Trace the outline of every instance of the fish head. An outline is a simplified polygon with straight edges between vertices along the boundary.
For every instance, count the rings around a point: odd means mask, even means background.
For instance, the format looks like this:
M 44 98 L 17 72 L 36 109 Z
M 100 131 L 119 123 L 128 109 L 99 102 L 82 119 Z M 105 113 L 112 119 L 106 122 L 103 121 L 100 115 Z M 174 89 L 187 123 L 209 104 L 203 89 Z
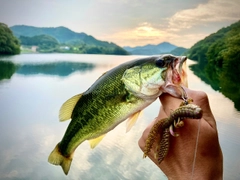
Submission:
M 171 65 L 164 73 L 165 84 L 162 86 L 161 87 L 162 91 L 170 94 L 175 97 L 180 98 L 182 98 L 183 97 L 185 93 L 182 87 L 183 86 L 188 87 L 187 74 L 187 67 L 186 63 L 187 57 L 185 56 L 176 56 L 175 55 L 176 59 Z
M 155 99 L 160 96 L 162 92 L 166 92 L 170 89 L 164 87 L 170 84 L 166 83 L 168 82 L 171 75 L 172 75 L 171 82 L 180 83 L 181 79 L 177 79 L 176 73 L 180 70 L 182 73 L 182 65 L 184 60 L 186 60 L 186 57 L 180 57 L 166 54 L 168 55 L 163 55 L 150 57 L 143 60 L 139 60 L 139 63 L 132 67 L 127 69 L 122 76 L 122 80 L 125 85 L 126 90 L 138 97 L 145 99 Z M 178 73 L 180 78 L 182 74 Z M 172 71 L 176 71 L 175 73 L 171 73 Z M 178 70 L 175 69 L 178 68 Z

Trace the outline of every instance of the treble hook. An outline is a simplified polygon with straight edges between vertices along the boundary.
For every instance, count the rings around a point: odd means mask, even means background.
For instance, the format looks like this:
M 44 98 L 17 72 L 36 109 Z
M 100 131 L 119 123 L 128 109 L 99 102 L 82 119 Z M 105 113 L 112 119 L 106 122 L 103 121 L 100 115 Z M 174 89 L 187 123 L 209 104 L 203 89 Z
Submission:
M 189 104 L 188 103 L 188 98 L 187 94 L 185 90 L 182 86 L 180 86 L 182 89 L 182 98 L 184 102 L 185 105 Z

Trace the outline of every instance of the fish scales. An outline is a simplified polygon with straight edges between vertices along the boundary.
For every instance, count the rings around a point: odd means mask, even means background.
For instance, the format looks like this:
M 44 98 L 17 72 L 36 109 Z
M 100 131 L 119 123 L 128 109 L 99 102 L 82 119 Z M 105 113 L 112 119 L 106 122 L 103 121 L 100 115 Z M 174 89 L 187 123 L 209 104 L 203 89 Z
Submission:
M 90 138 L 94 138 L 98 136 L 107 132 L 114 127 L 108 124 L 112 125 L 116 119 L 116 118 L 120 118 L 124 112 L 128 112 L 130 108 L 131 109 L 140 105 L 136 102 L 144 102 L 143 100 L 132 95 L 127 91 L 126 91 L 124 83 L 121 81 L 122 75 L 126 69 L 130 68 L 136 65 L 141 64 L 141 62 L 130 62 L 129 65 L 121 67 L 116 71 L 116 69 L 113 69 L 107 72 L 102 76 L 98 79 L 99 83 L 94 85 L 86 91 L 76 105 L 73 111 L 72 116 L 73 121 L 71 121 L 62 140 L 59 145 L 62 153 L 67 155 L 67 154 L 71 153 L 73 147 L 77 146 L 80 142 Z M 122 122 L 121 121 L 116 123 L 115 126 Z M 94 130 L 94 137 L 91 132 Z M 117 102 L 116 104 L 112 104 L 112 102 Z M 108 86 L 110 82 L 111 86 Z M 127 117 L 121 117 L 124 118 L 125 119 Z M 110 106 L 107 104 L 111 104 Z M 98 125 L 101 124 L 101 126 Z
M 60 121 L 71 120 L 61 141 L 56 146 L 49 156 L 48 161 L 53 164 L 62 166 L 63 171 L 67 175 L 69 170 L 75 149 L 85 140 L 89 140 L 92 148 L 93 148 L 98 144 L 105 134 L 116 127 L 120 123 L 128 118 L 132 121 L 128 124 L 127 131 L 131 128 L 135 122 L 141 110 L 142 110 L 157 99 L 164 89 L 165 81 L 166 77 L 170 78 L 171 74 L 169 69 L 166 74 L 167 69 L 174 68 L 178 63 L 186 60 L 188 58 L 169 55 L 160 55 L 136 60 L 124 63 L 108 71 L 98 78 L 88 90 L 81 94 L 74 96 L 65 102 L 61 107 L 59 116 Z M 169 93 L 173 92 L 175 96 L 179 97 L 183 94 L 181 92 L 169 91 Z M 165 92 L 168 92 L 167 87 Z M 168 76 L 168 71 L 170 75 Z

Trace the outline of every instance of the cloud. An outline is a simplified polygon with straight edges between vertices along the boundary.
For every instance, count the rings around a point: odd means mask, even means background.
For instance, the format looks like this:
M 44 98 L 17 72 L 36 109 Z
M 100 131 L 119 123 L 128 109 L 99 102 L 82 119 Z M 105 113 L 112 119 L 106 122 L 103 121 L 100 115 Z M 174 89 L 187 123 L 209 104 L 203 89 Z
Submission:
M 156 37 L 163 36 L 164 32 L 160 30 L 153 27 L 152 27 L 151 23 L 145 22 L 143 23 L 142 23 L 137 27 L 134 29 L 133 28 L 133 33 L 140 37 Z
M 144 23 L 141 23 L 137 26 L 133 28 L 126 29 L 122 31 L 112 34 L 102 38 L 103 39 L 114 39 L 118 44 L 123 45 L 136 44 L 141 45 L 145 45 L 146 43 L 155 44 L 165 40 L 168 37 L 172 37 L 175 35 L 163 30 L 159 29 L 153 26 L 151 23 L 147 22 L 142 22 Z
M 240 4 L 238 0 L 229 0 L 225 1 L 221 0 L 210 0 L 208 3 L 204 4 L 199 4 L 196 8 L 184 10 L 180 11 L 176 13 L 170 18 L 169 19 L 169 29 L 172 31 L 179 31 L 183 29 L 189 29 L 194 27 L 195 26 L 201 26 L 206 25 L 210 23 L 225 22 L 234 22 L 240 19 Z
M 236 0 L 211 0 L 205 3 L 202 3 L 193 7 L 189 7 L 188 9 L 184 9 L 177 12 L 171 16 L 164 19 L 159 20 L 159 22 L 148 20 L 139 23 L 133 27 L 126 28 L 114 33 L 106 35 L 100 39 L 105 39 L 116 43 L 122 46 L 130 45 L 131 46 L 151 44 L 157 44 L 161 42 L 166 41 L 170 42 L 178 46 L 190 47 L 198 41 L 204 38 L 210 34 L 216 31 L 225 26 L 227 26 L 235 22 L 240 19 L 240 3 Z
M 50 27 L 65 26 L 76 32 L 84 32 L 91 35 L 100 40 L 113 42 L 121 46 L 125 46 L 129 45 L 134 46 L 150 44 L 158 44 L 163 41 L 167 41 L 178 46 L 183 46 L 181 42 L 186 42 L 183 47 L 190 47 L 195 43 L 201 39 L 225 26 L 229 25 L 240 19 L 240 5 L 239 0 L 189 0 L 181 1 L 175 0 L 147 1 L 131 0 L 115 1 L 111 0 L 87 1 L 75 1 L 71 3 L 64 1 L 57 3 L 44 0 L 34 2 L 27 0 L 23 3 L 17 0 L 5 1 L 0 8 L 0 21 L 5 23 L 10 26 L 18 24 L 22 24 L 43 27 Z M 66 9 L 72 9 L 69 13 L 63 13 Z M 56 8 L 52 9 L 53 5 Z
M 190 47 L 196 42 L 201 39 L 202 39 L 208 35 L 208 33 L 202 32 L 189 33 L 181 32 L 183 33 L 173 31 L 171 28 L 171 30 L 167 28 L 159 28 L 154 26 L 150 23 L 149 22 L 140 23 L 137 27 L 109 35 L 102 37 L 102 39 L 106 39 L 110 41 L 114 40 L 117 44 L 124 46 L 133 46 L 137 45 L 137 46 L 149 44 L 158 44 L 165 41 L 169 42 L 178 46 L 185 47 Z

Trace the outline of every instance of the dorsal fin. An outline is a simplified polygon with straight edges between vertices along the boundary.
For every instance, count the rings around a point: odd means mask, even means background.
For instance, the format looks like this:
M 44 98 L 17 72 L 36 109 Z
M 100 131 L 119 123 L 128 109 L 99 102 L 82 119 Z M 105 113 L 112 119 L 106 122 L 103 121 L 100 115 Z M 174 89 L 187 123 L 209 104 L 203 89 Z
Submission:
M 104 134 L 96 138 L 92 139 L 89 140 L 90 146 L 92 149 L 96 147 L 101 140 L 103 139 L 106 134 Z
M 60 122 L 71 119 L 72 112 L 76 104 L 80 98 L 81 98 L 82 94 L 77 94 L 79 95 L 76 95 L 66 101 L 61 107 L 59 113 L 59 121 L 62 121 Z
M 126 125 L 127 123 L 126 132 L 130 131 L 130 130 L 136 122 L 138 118 L 142 111 L 139 111 L 129 117 L 127 120 Z

